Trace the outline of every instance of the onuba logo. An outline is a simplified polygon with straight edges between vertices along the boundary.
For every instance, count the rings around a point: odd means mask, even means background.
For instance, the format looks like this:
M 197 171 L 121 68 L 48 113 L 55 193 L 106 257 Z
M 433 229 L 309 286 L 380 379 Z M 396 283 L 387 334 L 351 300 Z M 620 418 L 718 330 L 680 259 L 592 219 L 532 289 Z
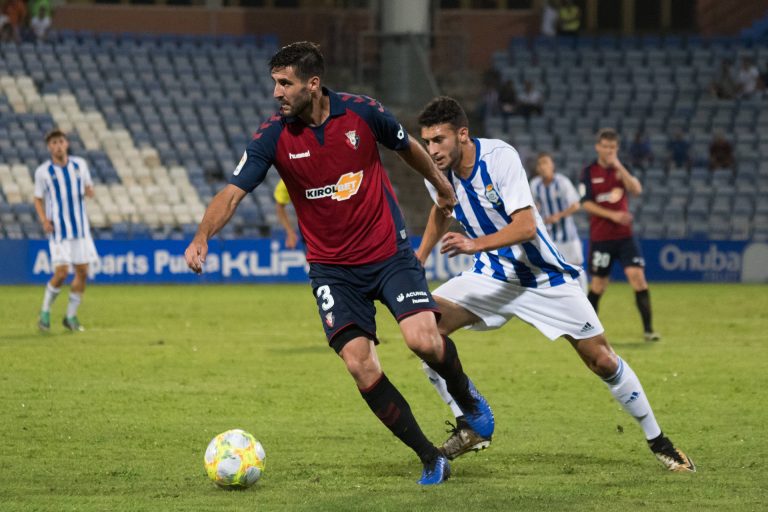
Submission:
M 339 201 L 343 201 L 348 199 L 357 193 L 363 180 L 363 170 L 346 173 L 340 176 L 336 184 L 313 189 L 309 189 L 305 191 L 306 198 L 311 199 L 317 199 L 331 196 L 330 197 L 335 200 Z

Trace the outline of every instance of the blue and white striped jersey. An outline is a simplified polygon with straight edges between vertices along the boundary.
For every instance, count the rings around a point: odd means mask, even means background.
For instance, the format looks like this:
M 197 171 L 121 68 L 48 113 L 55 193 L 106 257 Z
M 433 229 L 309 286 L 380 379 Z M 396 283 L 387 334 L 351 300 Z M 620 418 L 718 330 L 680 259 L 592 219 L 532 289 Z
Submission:
M 50 236 L 57 241 L 68 239 L 90 238 L 90 227 L 86 213 L 85 198 L 85 188 L 93 185 L 87 162 L 82 158 L 70 156 L 65 167 L 55 166 L 50 159 L 40 165 L 35 172 L 35 185 L 34 196 L 44 200 L 46 215 L 53 224 L 54 230 Z
M 571 181 L 565 175 L 555 173 L 551 183 L 547 185 L 543 182 L 542 178 L 538 176 L 532 179 L 530 183 L 532 194 L 541 215 L 545 219 L 568 208 L 575 203 L 580 203 L 580 197 Z M 550 236 L 556 243 L 573 241 L 580 237 L 572 215 L 546 226 Z
M 475 163 L 471 176 L 465 181 L 449 170 L 448 177 L 455 189 L 458 201 L 453 214 L 465 229 L 467 236 L 474 238 L 494 233 L 508 225 L 514 212 L 527 207 L 533 208 L 537 226 L 537 236 L 533 240 L 512 246 L 474 254 L 474 266 L 468 271 L 484 274 L 496 279 L 528 287 L 543 287 L 556 286 L 579 277 L 580 269 L 566 263 L 547 234 L 546 228 L 535 206 L 524 170 L 517 151 L 507 143 L 496 139 L 472 139 L 476 147 Z M 426 182 L 430 194 L 435 201 L 438 192 L 430 183 Z

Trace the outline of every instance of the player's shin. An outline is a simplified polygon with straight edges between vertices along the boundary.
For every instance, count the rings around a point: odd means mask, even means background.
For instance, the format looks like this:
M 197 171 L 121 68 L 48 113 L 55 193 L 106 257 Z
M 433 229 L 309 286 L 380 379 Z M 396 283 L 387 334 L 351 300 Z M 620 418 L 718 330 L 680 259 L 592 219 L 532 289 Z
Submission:
M 383 373 L 379 380 L 368 388 L 359 390 L 362 396 L 370 408 L 383 424 L 397 437 L 417 454 L 423 463 L 430 462 L 439 456 L 438 450 L 426 437 L 421 430 L 406 400 Z
M 469 380 L 463 369 L 455 344 L 448 336 L 443 336 L 444 344 L 443 359 L 439 362 L 427 362 L 430 368 L 434 370 L 438 375 L 444 379 L 448 393 L 454 398 L 462 410 L 473 409 L 475 405 L 475 401 L 471 394 L 469 387 Z
M 422 361 L 423 369 L 430 382 L 434 387 L 441 398 L 451 409 L 453 414 L 457 418 L 463 415 L 461 409 L 448 391 L 445 381 L 442 377 L 425 362 Z
M 639 379 L 629 365 L 618 356 L 618 369 L 613 376 L 603 379 L 613 396 L 619 403 L 625 411 L 637 420 L 644 432 L 646 439 L 650 440 L 659 436 L 661 431 Z

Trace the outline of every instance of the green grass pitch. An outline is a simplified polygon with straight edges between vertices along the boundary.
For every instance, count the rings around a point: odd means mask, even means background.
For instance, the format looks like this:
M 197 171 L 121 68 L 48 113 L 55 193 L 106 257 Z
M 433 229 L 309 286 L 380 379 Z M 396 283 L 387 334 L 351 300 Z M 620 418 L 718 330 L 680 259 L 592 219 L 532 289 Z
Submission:
M 565 341 L 550 342 L 519 320 L 493 333 L 458 332 L 455 337 L 465 368 L 495 409 L 497 429 L 491 449 L 454 461 L 452 478 L 444 485 L 426 489 L 416 486 L 421 464 L 370 413 L 340 361 L 326 345 L 309 286 L 90 286 L 79 315 L 88 332 L 66 334 L 60 324 L 67 298 L 64 292 L 53 309 L 51 334 L 37 334 L 34 323 L 44 287 L 0 287 L 0 433 L 0 509 L 4 511 L 113 511 L 394 510 L 398 511 L 551 510 L 765 510 L 768 503 L 768 405 L 768 287 L 740 285 L 652 285 L 652 300 L 661 343 L 644 343 L 632 292 L 626 285 L 614 284 L 603 299 L 601 313 L 611 343 L 639 374 L 662 428 L 699 465 L 697 474 L 666 473 L 646 447 L 639 427 L 619 409 L 601 382 L 586 369 Z M 379 306 L 380 357 L 386 373 L 405 395 L 427 435 L 437 443 L 445 438 L 443 421 L 451 416 L 423 374 L 417 359 L 409 353 L 385 307 Z M 204 475 L 202 454 L 213 435 L 231 428 L 246 428 L 263 443 L 268 457 L 265 475 L 254 488 L 241 492 L 219 491 Z

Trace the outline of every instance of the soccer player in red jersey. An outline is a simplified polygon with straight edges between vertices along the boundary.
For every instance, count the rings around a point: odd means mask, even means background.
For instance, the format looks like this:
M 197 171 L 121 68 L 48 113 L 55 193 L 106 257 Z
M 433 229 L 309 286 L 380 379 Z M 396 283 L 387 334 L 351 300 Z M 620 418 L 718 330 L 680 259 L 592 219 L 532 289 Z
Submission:
M 207 241 L 228 222 L 243 197 L 261 183 L 273 164 L 288 188 L 307 252 L 311 284 L 328 342 L 342 359 L 368 406 L 393 434 L 417 453 L 423 463 L 422 485 L 440 484 L 451 475 L 448 459 L 424 436 L 407 402 L 383 372 L 375 350 L 377 344 L 374 299 L 383 302 L 398 321 L 406 345 L 442 377 L 475 431 L 488 438 L 494 433 L 494 418 L 489 405 L 464 373 L 454 342 L 437 331 L 437 306 L 428 289 L 424 270 L 413 252 L 395 195 L 379 156 L 378 143 L 394 151 L 437 189 L 440 214 L 449 216 L 456 201 L 454 189 L 418 142 L 411 138 L 393 116 L 375 100 L 365 96 L 334 92 L 321 85 L 325 62 L 316 43 L 297 42 L 280 49 L 269 62 L 279 112 L 262 123 L 225 188 L 213 198 L 185 255 L 189 268 L 201 273 L 208 249 Z
M 632 215 L 629 211 L 627 193 L 638 197 L 642 192 L 642 185 L 618 159 L 619 137 L 616 131 L 610 128 L 599 130 L 596 144 L 597 160 L 584 169 L 580 185 L 583 209 L 590 214 L 590 254 L 588 267 L 592 278 L 588 295 L 589 300 L 597 312 L 600 298 L 607 288 L 612 264 L 617 260 L 621 263 L 628 281 L 635 292 L 636 304 L 641 316 L 646 341 L 658 341 L 661 337 L 653 330 L 650 297 L 644 271 L 645 261 L 632 231 Z

